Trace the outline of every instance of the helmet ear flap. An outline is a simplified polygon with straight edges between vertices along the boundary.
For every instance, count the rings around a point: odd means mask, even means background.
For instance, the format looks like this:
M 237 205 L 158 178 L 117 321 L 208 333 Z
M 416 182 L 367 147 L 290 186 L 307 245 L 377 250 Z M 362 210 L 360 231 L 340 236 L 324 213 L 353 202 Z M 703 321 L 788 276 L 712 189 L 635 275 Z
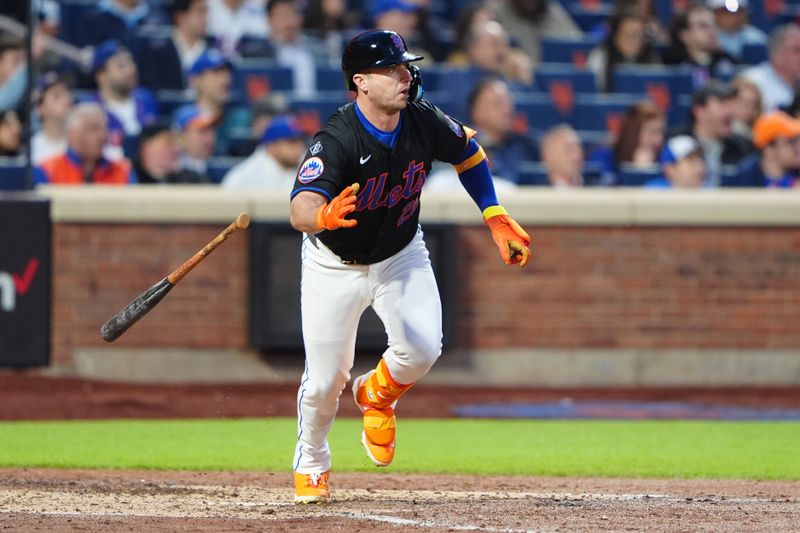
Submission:
M 408 69 L 412 77 L 409 88 L 408 99 L 409 102 L 418 102 L 422 97 L 424 93 L 422 82 L 421 72 L 418 66 L 412 64 L 408 64 Z

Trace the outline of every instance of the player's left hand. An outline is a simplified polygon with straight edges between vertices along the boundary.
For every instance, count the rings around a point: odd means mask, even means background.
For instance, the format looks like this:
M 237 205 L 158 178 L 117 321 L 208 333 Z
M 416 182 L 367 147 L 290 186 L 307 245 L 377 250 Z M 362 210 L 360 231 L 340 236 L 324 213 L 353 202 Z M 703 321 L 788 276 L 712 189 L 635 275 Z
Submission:
M 531 241 L 529 236 L 521 226 L 509 216 L 506 210 L 500 206 L 491 206 L 484 211 L 484 219 L 490 230 L 493 238 L 499 249 L 504 262 L 509 265 L 519 263 L 521 267 L 525 267 L 529 260 L 531 253 L 528 247 Z

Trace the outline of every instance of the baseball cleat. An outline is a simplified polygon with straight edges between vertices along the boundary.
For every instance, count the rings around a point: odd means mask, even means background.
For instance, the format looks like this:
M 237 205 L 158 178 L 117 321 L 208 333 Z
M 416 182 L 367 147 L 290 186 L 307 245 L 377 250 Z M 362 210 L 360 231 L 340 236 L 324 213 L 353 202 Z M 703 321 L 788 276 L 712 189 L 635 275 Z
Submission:
M 361 438 L 361 442 L 368 457 L 376 466 L 381 467 L 389 466 L 394 457 L 396 438 L 396 419 L 393 408 L 394 403 L 390 406 L 382 408 L 375 408 L 370 405 L 366 383 L 367 379 L 373 375 L 374 370 L 367 374 L 356 378 L 353 384 L 353 396 L 355 405 L 361 410 L 362 414 L 363 429 Z
M 295 492 L 294 503 L 307 504 L 312 503 L 317 504 L 326 502 L 331 499 L 328 483 L 329 471 L 322 473 L 303 474 L 294 472 L 295 486 Z

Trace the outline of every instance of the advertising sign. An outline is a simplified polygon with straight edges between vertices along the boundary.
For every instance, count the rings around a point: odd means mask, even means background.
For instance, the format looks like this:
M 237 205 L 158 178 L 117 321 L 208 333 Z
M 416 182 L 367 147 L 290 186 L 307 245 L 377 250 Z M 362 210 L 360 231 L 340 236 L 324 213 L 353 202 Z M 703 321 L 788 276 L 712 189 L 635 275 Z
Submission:
M 48 201 L 19 199 L 14 197 L 5 198 L 0 194 L 0 367 L 18 367 L 41 366 L 49 364 L 50 340 L 50 262 L 51 234 Z

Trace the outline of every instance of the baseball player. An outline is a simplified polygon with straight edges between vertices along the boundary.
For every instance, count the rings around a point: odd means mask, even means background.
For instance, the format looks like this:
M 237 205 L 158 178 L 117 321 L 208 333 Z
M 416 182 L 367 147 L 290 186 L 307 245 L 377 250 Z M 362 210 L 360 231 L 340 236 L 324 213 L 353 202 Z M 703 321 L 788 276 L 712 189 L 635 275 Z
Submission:
M 441 353 L 442 331 L 441 302 L 419 223 L 420 193 L 435 158 L 454 165 L 466 190 L 478 205 L 506 264 L 526 265 L 530 255 L 530 237 L 498 203 L 485 153 L 474 139 L 475 133 L 423 99 L 420 72 L 412 63 L 423 58 L 408 52 L 404 39 L 393 31 L 377 30 L 363 33 L 350 40 L 343 51 L 342 66 L 349 89 L 356 92 L 356 101 L 339 108 L 313 140 L 300 167 L 291 194 L 291 225 L 305 234 L 302 245 L 301 310 L 306 362 L 298 394 L 298 438 L 294 457 L 295 501 L 299 503 L 322 502 L 330 498 L 328 481 L 331 459 L 327 436 L 336 415 L 340 395 L 351 375 L 358 321 L 366 308 L 371 305 L 385 326 L 389 345 L 375 369 L 353 380 L 353 399 L 363 414 L 362 445 L 375 466 L 388 466 L 394 458 L 396 437 L 395 405 L 399 397 L 429 370 Z

